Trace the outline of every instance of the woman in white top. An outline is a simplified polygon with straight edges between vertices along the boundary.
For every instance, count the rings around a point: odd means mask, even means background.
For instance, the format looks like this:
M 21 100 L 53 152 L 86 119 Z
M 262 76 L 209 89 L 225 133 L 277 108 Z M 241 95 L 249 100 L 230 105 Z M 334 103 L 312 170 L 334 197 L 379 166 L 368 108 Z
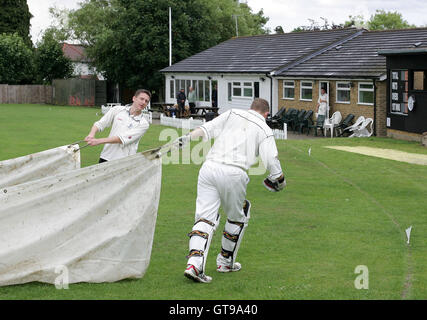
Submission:
M 317 109 L 317 115 L 322 115 L 326 116 L 327 108 L 327 96 L 326 91 L 323 87 L 321 90 L 321 93 L 318 100 Z

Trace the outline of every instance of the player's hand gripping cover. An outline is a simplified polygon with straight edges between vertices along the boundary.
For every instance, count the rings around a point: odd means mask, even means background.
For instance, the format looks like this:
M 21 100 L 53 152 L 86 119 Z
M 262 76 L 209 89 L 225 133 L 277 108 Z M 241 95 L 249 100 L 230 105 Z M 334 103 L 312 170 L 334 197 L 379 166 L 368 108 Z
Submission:
M 283 174 L 278 178 L 279 179 L 273 180 L 268 177 L 263 181 L 263 184 L 266 189 L 272 192 L 278 192 L 282 190 L 286 185 L 286 181 Z
M 176 145 L 181 149 L 185 147 L 190 141 L 191 139 L 190 134 L 186 134 L 186 135 L 180 137 L 175 140 Z

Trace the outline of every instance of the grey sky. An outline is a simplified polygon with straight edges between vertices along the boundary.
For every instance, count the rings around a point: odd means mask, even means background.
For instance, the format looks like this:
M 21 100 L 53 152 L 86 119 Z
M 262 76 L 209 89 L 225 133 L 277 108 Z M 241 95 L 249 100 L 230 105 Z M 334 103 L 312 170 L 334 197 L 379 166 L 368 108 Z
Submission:
M 267 25 L 272 31 L 276 26 L 281 25 L 286 33 L 294 28 L 303 25 L 309 25 L 308 19 L 313 19 L 320 24 L 322 23 L 321 17 L 325 18 L 331 23 L 333 22 L 337 24 L 342 23 L 347 20 L 349 15 L 362 15 L 367 19 L 374 14 L 376 9 L 383 9 L 387 11 L 397 11 L 402 13 L 404 19 L 410 23 L 419 26 L 427 26 L 427 3 L 423 0 L 311 0 L 246 0 L 255 13 L 264 8 L 264 15 L 271 18 Z M 78 8 L 78 3 L 82 0 L 27 0 L 30 11 L 34 17 L 31 21 L 32 26 L 31 33 L 33 41 L 39 40 L 41 32 L 47 28 L 51 23 L 51 18 L 49 14 L 49 7 L 56 6 L 59 8 L 66 8 L 73 9 Z

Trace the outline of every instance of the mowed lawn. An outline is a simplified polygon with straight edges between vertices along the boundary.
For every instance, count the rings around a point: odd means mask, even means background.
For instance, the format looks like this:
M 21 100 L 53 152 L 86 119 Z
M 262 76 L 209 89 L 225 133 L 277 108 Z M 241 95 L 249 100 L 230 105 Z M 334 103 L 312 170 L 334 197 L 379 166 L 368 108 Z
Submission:
M 215 259 L 220 247 L 222 230 L 225 220 L 223 211 L 220 225 L 214 237 L 207 263 L 207 274 L 214 278 L 211 284 L 196 284 L 183 277 L 188 251 L 188 234 L 194 222 L 197 177 L 200 164 L 163 164 L 162 189 L 150 265 L 143 279 L 97 284 L 71 284 L 68 290 L 57 290 L 54 285 L 35 283 L 14 286 L 0 287 L 0 299 L 262 299 L 427 299 L 427 167 L 324 148 L 336 145 L 386 148 L 427 155 L 427 149 L 416 143 L 373 137 L 360 139 L 334 138 L 299 140 L 277 140 L 280 159 L 286 174 L 288 185 L 281 193 L 270 193 L 261 186 L 265 175 L 252 175 L 246 196 L 252 203 L 251 219 L 237 259 L 243 266 L 240 272 L 229 274 L 217 274 Z M 0 105 L 0 161 L 71 143 L 83 139 L 92 125 L 101 115 L 101 109 L 42 105 Z M 140 143 L 140 151 L 163 144 L 158 138 L 165 127 L 152 125 Z M 102 147 L 89 147 L 81 150 L 82 166 L 96 165 Z M 356 289 L 356 266 L 367 266 L 370 289 Z M 406 243 L 405 228 L 413 226 L 410 245 Z

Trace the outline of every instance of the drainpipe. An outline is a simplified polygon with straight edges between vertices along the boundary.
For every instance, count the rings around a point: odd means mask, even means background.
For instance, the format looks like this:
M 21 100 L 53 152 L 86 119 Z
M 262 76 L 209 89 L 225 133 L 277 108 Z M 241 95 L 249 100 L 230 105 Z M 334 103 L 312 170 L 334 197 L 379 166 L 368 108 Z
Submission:
M 270 73 L 266 73 L 266 78 L 267 76 L 270 80 L 270 115 L 272 115 L 273 111 L 272 112 L 273 105 L 272 107 L 273 95 L 273 80 L 272 75 L 274 75 L 274 71 L 269 74 Z
M 377 134 L 377 126 L 376 122 L 377 114 L 377 94 L 376 83 L 375 78 L 373 78 L 374 94 L 374 132 L 373 132 L 375 137 Z

